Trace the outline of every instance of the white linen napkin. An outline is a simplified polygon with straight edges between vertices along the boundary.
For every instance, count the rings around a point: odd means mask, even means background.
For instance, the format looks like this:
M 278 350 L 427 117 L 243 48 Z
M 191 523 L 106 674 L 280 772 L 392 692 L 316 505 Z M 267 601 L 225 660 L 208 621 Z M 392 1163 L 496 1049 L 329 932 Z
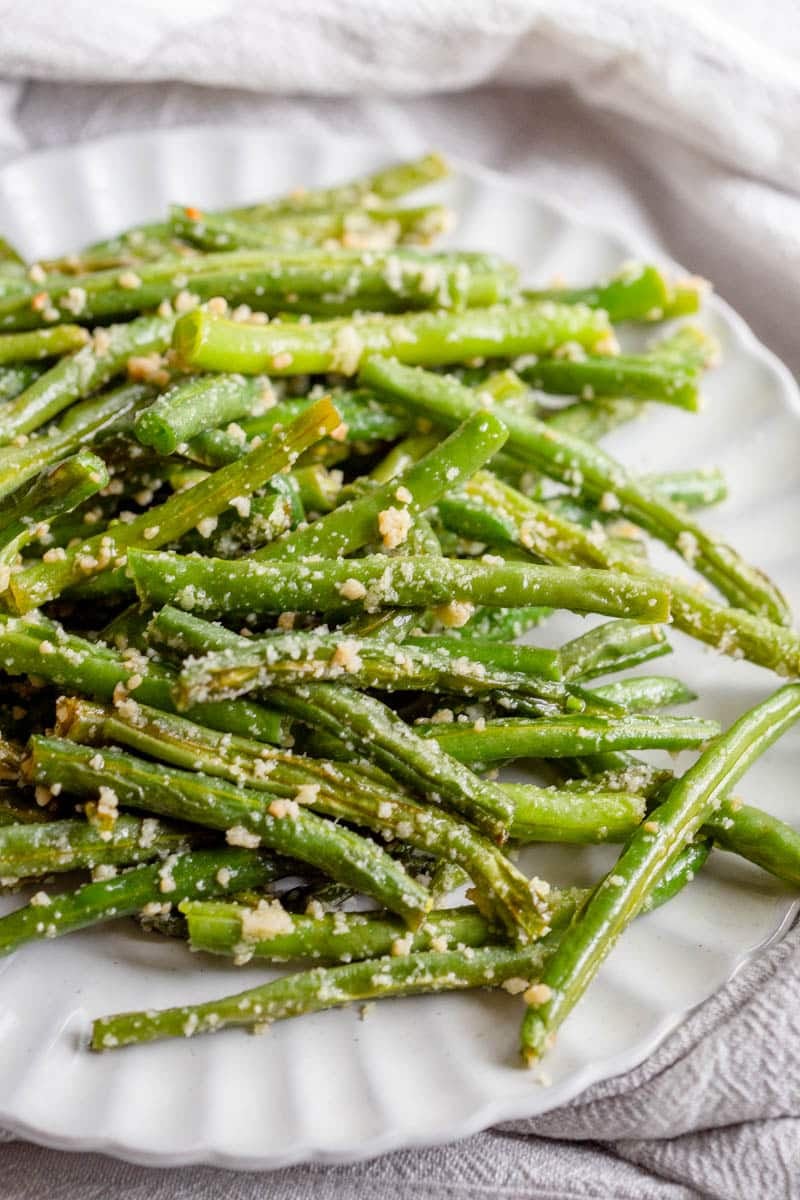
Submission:
M 660 248 L 710 278 L 772 348 L 800 370 L 797 317 L 800 306 L 800 11 L 791 0 L 775 0 L 766 13 L 745 0 L 598 3 L 586 0 L 274 0 L 268 5 L 232 0 L 151 0 L 100 6 L 87 0 L 0 2 L 0 156 L 130 128 L 234 121 L 272 125 L 301 137 L 340 133 L 372 135 L 395 157 L 430 145 L 487 163 L 557 193 L 592 219 L 623 227 L 641 244 Z M 272 1174 L 229 1176 L 204 1168 L 162 1173 L 10 1143 L 2 1152 L 4 1198 L 59 1197 L 179 1200 L 225 1195 L 233 1200 L 419 1196 L 428 1200 L 488 1197 L 615 1197 L 648 1200 L 800 1196 L 800 1017 L 796 1000 L 800 978 L 800 931 L 794 931 L 688 1019 L 641 1068 L 593 1088 L 572 1104 L 533 1122 L 516 1122 L 449 1147 L 396 1154 L 353 1167 L 300 1167 Z

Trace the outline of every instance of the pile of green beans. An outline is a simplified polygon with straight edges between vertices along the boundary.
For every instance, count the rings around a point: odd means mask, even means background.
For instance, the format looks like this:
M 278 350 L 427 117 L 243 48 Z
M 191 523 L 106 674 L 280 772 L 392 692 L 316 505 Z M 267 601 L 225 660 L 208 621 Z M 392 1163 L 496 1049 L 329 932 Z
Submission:
M 24 899 L 0 921 L 0 955 L 122 917 L 137 917 L 141 936 L 176 935 L 231 964 L 315 959 L 314 966 L 208 1003 L 158 1011 L 144 979 L 141 1010 L 95 1019 L 93 1050 L 269 1022 L 367 999 L 504 985 L 522 1007 L 522 1059 L 537 1061 L 629 923 L 685 889 L 718 845 L 794 887 L 800 886 L 800 832 L 730 793 L 752 762 L 800 716 L 800 685 L 788 683 L 723 730 L 712 711 L 670 712 L 699 699 L 681 678 L 643 666 L 671 653 L 668 626 L 783 676 L 800 675 L 800 642 L 779 587 L 704 527 L 702 509 L 725 501 L 727 482 L 714 466 L 640 476 L 599 447 L 604 435 L 659 404 L 700 412 L 705 373 L 717 359 L 715 340 L 695 324 L 672 325 L 644 351 L 626 349 L 627 330 L 701 312 L 704 285 L 630 263 L 610 278 L 551 289 L 522 288 L 516 266 L 491 254 L 429 247 L 452 217 L 436 200 L 408 205 L 405 197 L 449 174 L 443 158 L 432 154 L 345 183 L 212 213 L 189 204 L 77 253 L 28 264 L 8 246 L 0 263 L 0 879 Z M 528 868 L 544 843 L 617 845 L 617 865 L 587 888 L 555 888 Z M 719 595 L 649 565 L 648 536 L 678 552 Z M 575 632 L 561 647 L 539 644 L 538 630 L 557 609 L 574 615 Z M 683 775 L 635 757 L 640 750 L 694 751 L 695 763 Z M 509 763 L 533 766 L 528 782 L 501 774 Z

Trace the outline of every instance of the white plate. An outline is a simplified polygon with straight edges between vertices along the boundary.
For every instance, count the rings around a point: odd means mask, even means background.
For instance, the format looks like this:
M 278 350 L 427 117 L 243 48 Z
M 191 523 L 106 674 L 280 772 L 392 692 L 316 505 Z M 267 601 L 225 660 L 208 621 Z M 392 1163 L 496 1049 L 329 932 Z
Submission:
M 261 1039 L 236 1032 L 94 1056 L 83 1047 L 90 1017 L 118 1010 L 199 1000 L 253 985 L 270 975 L 256 964 L 237 971 L 212 958 L 192 957 L 181 945 L 142 936 L 130 922 L 27 948 L 0 964 L 0 1125 L 49 1146 L 102 1151 L 139 1162 L 166 1165 L 200 1162 L 251 1169 L 308 1160 L 346 1162 L 403 1146 L 445 1142 L 503 1119 L 531 1116 L 566 1102 L 591 1083 L 634 1067 L 685 1016 L 788 925 L 796 905 L 781 885 L 730 856 L 717 853 L 693 885 L 671 904 L 636 923 L 608 961 L 586 1000 L 567 1022 L 545 1067 L 553 1083 L 545 1088 L 517 1064 L 516 1047 L 520 1000 L 488 993 L 399 1000 L 379 1005 L 363 1023 L 352 1009 L 286 1022 Z M 0 231 L 31 255 L 53 254 L 161 214 L 171 200 L 210 206 L 247 202 L 290 186 L 342 180 L 383 163 L 391 149 L 343 141 L 300 142 L 250 129 L 216 128 L 120 137 L 21 159 L 0 171 Z M 729 478 L 733 498 L 705 519 L 780 581 L 795 604 L 800 598 L 796 532 L 800 508 L 797 389 L 788 373 L 723 302 L 714 300 L 706 320 L 724 344 L 724 364 L 709 381 L 707 410 L 699 418 L 656 405 L 643 423 L 620 432 L 613 447 L 639 471 L 718 463 Z M 463 165 L 457 179 L 438 189 L 460 212 L 459 244 L 504 252 L 521 265 L 528 281 L 545 280 L 556 271 L 577 282 L 592 280 L 630 256 L 632 247 L 621 237 L 579 222 L 559 206 L 485 170 Z M 675 634 L 676 656 L 659 664 L 692 684 L 701 698 L 694 710 L 725 722 L 777 686 L 766 671 L 725 660 Z M 742 792 L 786 820 L 794 817 L 796 786 L 791 766 L 800 742 L 790 733 L 748 777 Z M 589 881 L 613 862 L 613 850 L 552 848 L 528 853 L 531 870 L 558 883 Z M 565 615 L 546 627 L 548 641 L 575 635 L 581 621 Z

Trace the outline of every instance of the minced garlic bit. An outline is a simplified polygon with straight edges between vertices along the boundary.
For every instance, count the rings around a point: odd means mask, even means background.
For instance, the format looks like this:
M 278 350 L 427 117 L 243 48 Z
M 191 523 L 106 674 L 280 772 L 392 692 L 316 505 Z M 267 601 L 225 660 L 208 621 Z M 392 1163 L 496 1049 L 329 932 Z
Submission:
M 395 497 L 399 503 L 406 504 L 410 504 L 413 498 L 411 491 L 405 485 L 400 485 L 395 492 Z
M 272 367 L 276 370 L 286 370 L 291 366 L 293 359 L 292 354 L 287 351 L 281 351 L 272 356 Z
M 690 564 L 694 563 L 699 552 L 699 544 L 696 536 L 688 530 L 683 530 L 676 539 L 676 547 L 683 558 Z
M 474 612 L 474 607 L 470 602 L 453 600 L 449 604 L 437 607 L 434 611 L 436 618 L 447 628 L 461 628 L 468 622 Z
M 294 925 L 290 914 L 284 909 L 278 899 L 260 899 L 257 907 L 246 909 L 241 913 L 241 935 L 246 941 L 253 942 L 269 940 L 281 934 L 293 932 Z
M 116 793 L 112 788 L 102 785 L 98 788 L 98 800 L 96 806 L 96 812 L 98 817 L 112 822 L 116 821 L 118 814 L 118 798 Z
M 299 815 L 299 805 L 295 800 L 278 798 L 269 803 L 267 810 L 270 815 L 277 819 L 282 819 L 287 818 L 295 821 Z
M 552 990 L 549 985 L 542 983 L 532 985 L 526 989 L 523 995 L 523 999 L 528 1006 L 537 1007 L 543 1005 L 552 997 Z
M 207 516 L 198 521 L 196 527 L 197 532 L 205 539 L 209 538 L 213 534 L 217 527 L 218 523 L 218 517 L 214 516 Z
M 66 294 L 61 300 L 61 307 L 76 316 L 82 312 L 86 304 L 87 294 L 84 288 L 77 286 L 73 286 L 68 289 Z
M 364 352 L 364 344 L 356 328 L 349 323 L 337 330 L 333 340 L 331 360 L 331 370 L 346 375 L 351 375 L 355 374 L 360 364 L 361 358 Z
M 385 549 L 395 549 L 406 541 L 413 520 L 407 509 L 391 506 L 378 514 L 378 528 Z
M 48 787 L 43 784 L 37 784 L 34 793 L 34 798 L 41 809 L 45 808 L 53 798 L 53 791 Z
M 344 581 L 339 588 L 339 592 L 342 597 L 347 600 L 354 601 L 365 598 L 367 590 L 363 583 L 356 579 L 351 577 Z
M 122 288 L 128 290 L 136 290 L 142 286 L 142 281 L 139 275 L 132 270 L 127 270 L 120 273 L 117 279 L 118 285 Z
M 338 644 L 331 658 L 331 665 L 350 673 L 359 671 L 364 664 L 358 653 L 358 643 L 353 640 L 345 640 Z
M 411 953 L 413 942 L 413 935 L 409 933 L 401 937 L 396 938 L 391 945 L 391 955 L 397 957 L 405 956 Z
M 226 841 L 228 845 L 253 849 L 257 848 L 261 843 L 260 837 L 240 824 L 229 828 L 226 832 Z
M 94 330 L 91 341 L 93 353 L 101 358 L 108 353 L 112 345 L 112 338 L 110 332 L 106 329 L 101 327 Z
M 296 803 L 300 805 L 309 805 L 315 803 L 318 797 L 320 790 L 320 784 L 303 784 L 298 787 L 294 798 Z
M 135 355 L 128 358 L 126 366 L 128 377 L 134 381 L 150 383 L 157 387 L 164 387 L 171 381 L 165 357 L 156 351 L 145 355 Z
M 94 882 L 101 882 L 109 880 L 117 876 L 117 867 L 112 864 L 100 864 L 92 868 L 91 877 Z
M 251 500 L 249 496 L 241 496 L 233 497 L 229 505 L 234 508 L 240 518 L 245 519 L 250 516 L 251 506 Z
M 643 823 L 643 828 L 646 832 L 653 833 L 657 833 L 660 828 L 660 823 L 656 820 L 648 820 Z
M 518 995 L 528 990 L 530 986 L 529 981 L 518 977 L 511 977 L 503 982 L 501 987 L 511 995 Z
M 598 505 L 601 512 L 610 512 L 619 510 L 621 506 L 618 498 L 615 493 L 606 491 L 602 494 Z
M 292 631 L 294 629 L 297 613 L 288 611 L 280 614 L 277 620 L 277 626 L 281 631 L 288 632 Z

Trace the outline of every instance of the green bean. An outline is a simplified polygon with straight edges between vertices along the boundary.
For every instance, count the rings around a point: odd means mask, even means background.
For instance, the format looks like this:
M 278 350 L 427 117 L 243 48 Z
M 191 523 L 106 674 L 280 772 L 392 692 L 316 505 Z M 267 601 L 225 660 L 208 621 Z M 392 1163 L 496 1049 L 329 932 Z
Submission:
M 264 383 L 258 380 L 245 380 L 241 377 L 220 375 L 207 378 L 201 377 L 178 382 L 164 393 L 150 406 L 138 414 L 135 423 L 136 438 L 143 444 L 154 447 L 161 455 L 172 454 L 181 443 L 187 442 L 205 430 L 231 422 L 251 413 L 264 391 Z
M 736 797 L 722 801 L 719 808 L 707 819 L 703 827 L 703 834 L 714 839 L 715 844 L 752 862 L 776 877 L 796 886 L 800 881 L 800 834 L 789 825 L 764 811 L 744 804 Z M 618 753 L 576 760 L 574 764 L 564 759 L 559 765 L 578 769 L 586 777 L 577 785 L 593 789 L 611 787 L 616 790 L 635 791 L 649 801 L 657 801 L 675 781 L 671 772 L 655 768 L 629 754 Z
M 262 745 L 240 738 L 226 738 L 223 745 L 213 733 L 189 721 L 137 706 L 135 713 L 121 713 L 77 700 L 60 716 L 56 732 L 82 744 L 101 745 L 116 743 L 179 767 L 184 767 L 287 799 L 303 796 L 310 808 L 326 816 L 372 830 L 388 842 L 399 841 L 440 859 L 458 863 L 473 880 L 475 901 L 486 917 L 505 927 L 511 935 L 538 936 L 549 910 L 543 901 L 534 904 L 528 882 L 497 847 L 469 827 L 433 806 L 417 802 L 381 773 L 278 751 L 265 755 Z M 588 838 L 602 823 L 607 808 L 618 814 L 626 802 L 615 795 L 609 800 L 600 799 L 592 830 L 584 820 Z M 527 821 L 522 831 L 530 832 L 538 803 L 529 793 L 525 798 Z M 576 804 L 567 794 L 561 801 L 572 809 Z M 554 806 L 552 795 L 548 794 L 545 805 Z
M 592 790 L 583 792 L 521 784 L 505 783 L 502 788 L 513 801 L 515 810 L 511 830 L 511 839 L 521 843 L 548 842 L 582 844 L 586 843 L 624 841 L 644 818 L 644 800 L 639 796 L 621 791 Z
M 718 468 L 702 468 L 704 469 L 646 475 L 643 478 L 646 485 L 653 488 L 672 502 L 690 508 L 706 507 L 718 504 L 727 498 L 728 490 L 724 476 Z
M 462 653 L 469 659 L 498 670 L 517 672 L 547 680 L 560 681 L 562 677 L 561 652 L 527 645 L 518 645 L 508 642 L 470 637 L 469 644 L 461 647 L 454 645 L 453 636 L 425 635 L 404 638 L 404 647 L 415 647 L 423 650 Z
M 105 865 L 126 865 L 145 861 L 187 849 L 191 841 L 187 833 L 151 818 L 142 819 L 122 813 L 108 830 L 78 819 L 49 820 L 44 823 L 13 824 L 0 828 L 0 874 L 5 880 L 40 876 Z
M 276 877 L 276 867 L 270 859 L 242 850 L 221 849 L 171 856 L 161 865 L 142 865 L 115 877 L 86 884 L 74 892 L 52 895 L 40 890 L 26 906 L 0 918 L 0 955 L 8 954 L 23 944 L 40 939 L 51 939 L 106 921 L 133 914 L 151 905 L 160 908 L 195 897 L 224 894 L 270 882 Z
M 152 388 L 139 384 L 128 384 L 75 404 L 64 416 L 59 425 L 53 432 L 31 440 L 20 446 L 0 447 L 0 500 L 5 498 L 41 471 L 80 449 L 82 445 L 91 446 L 123 431 L 132 424 L 132 416 L 153 394 Z
M 87 397 L 123 371 L 130 357 L 164 350 L 168 345 L 173 325 L 173 320 L 147 315 L 128 324 L 97 331 L 93 340 L 77 352 L 62 359 L 41 376 L 5 407 L 0 415 L 0 443 L 8 443 L 21 434 L 27 434 L 41 427 L 77 400 Z
M 297 485 L 300 498 L 304 508 L 308 512 L 323 515 L 336 507 L 342 485 L 340 473 L 331 471 L 317 463 L 295 468 L 291 475 Z
M 610 750 L 643 748 L 677 750 L 697 747 L 717 736 L 719 729 L 717 722 L 691 717 L 658 717 L 634 715 L 616 719 L 581 713 L 533 719 L 513 718 L 480 723 L 418 724 L 414 730 L 425 739 L 434 739 L 452 757 L 460 761 L 480 766 L 520 758 L 554 758 L 600 753 Z
M 124 653 L 66 632 L 54 622 L 32 622 L 30 618 L 15 618 L 0 614 L 0 667 L 10 675 L 27 674 L 94 698 L 124 704 L 129 695 L 157 708 L 171 711 L 175 708 L 172 691 L 178 675 L 169 665 L 152 661 L 139 653 Z M 251 736 L 260 741 L 279 744 L 284 734 L 284 724 L 279 714 L 265 706 L 243 700 L 218 704 L 201 705 L 190 714 L 214 729 Z
M 346 375 L 355 374 L 366 355 L 389 354 L 408 364 L 444 365 L 487 354 L 546 353 L 566 341 L 575 341 L 590 348 L 600 348 L 610 340 L 610 328 L 604 313 L 581 306 L 546 305 L 500 306 L 458 312 L 412 313 L 394 317 L 369 317 L 313 323 L 259 326 L 238 323 L 197 311 L 185 314 L 176 326 L 173 344 L 182 365 L 202 370 L 239 371 L 244 374 L 290 375 L 336 371 Z
M 439 153 L 430 153 L 416 159 L 402 162 L 341 185 L 325 188 L 297 188 L 287 196 L 245 207 L 226 210 L 229 215 L 244 219 L 258 220 L 280 213 L 325 209 L 338 206 L 370 205 L 377 201 L 392 201 L 416 189 L 438 181 L 450 175 L 450 167 Z
M 187 455 L 194 461 L 216 467 L 234 461 L 247 452 L 249 441 L 256 437 L 262 437 L 293 420 L 310 406 L 310 397 L 283 399 L 261 416 L 242 420 L 239 431 L 230 432 L 221 429 L 209 430 L 193 439 L 187 447 Z M 365 390 L 347 391 L 335 389 L 328 393 L 342 416 L 342 427 L 337 432 L 337 438 L 343 436 L 344 443 L 332 443 L 340 446 L 365 441 L 391 441 L 405 433 L 412 423 L 406 415 L 392 413 Z M 438 437 L 430 446 L 438 444 Z
M 404 163 L 347 184 L 325 189 L 296 189 L 290 195 L 258 204 L 224 210 L 221 214 L 244 220 L 258 221 L 281 214 L 323 210 L 331 207 L 365 205 L 378 201 L 392 200 L 449 174 L 449 169 L 439 155 L 432 154 L 410 163 Z M 170 236 L 169 225 L 165 222 L 152 222 L 126 230 L 110 239 L 95 243 L 81 256 L 84 261 L 101 263 L 110 259 L 123 264 L 143 258 L 161 257 L 166 252 L 182 250 Z M 63 270 L 72 268 L 75 255 L 65 260 L 55 260 L 44 264 L 47 269 Z
M 581 303 L 606 310 L 612 321 L 635 320 L 653 321 L 662 319 L 670 297 L 670 283 L 660 269 L 652 265 L 637 264 L 627 265 L 618 273 L 606 281 L 585 288 L 569 288 L 562 286 L 541 290 L 526 289 L 523 294 L 528 298 L 536 300 L 553 300 L 562 303 Z
M 49 520 L 62 514 L 70 512 L 107 485 L 109 478 L 105 462 L 87 450 L 80 450 L 37 477 L 25 490 L 19 489 L 11 503 L 4 506 L 5 511 L 0 516 L 0 578 L 4 573 L 3 564 L 12 564 L 17 554 L 35 538 L 49 533 Z M 0 581 L 0 592 L 4 588 Z
M 157 546 L 177 540 L 200 522 L 214 517 L 235 501 L 246 506 L 251 494 L 284 468 L 291 465 L 305 448 L 337 426 L 340 416 L 328 400 L 323 399 L 296 420 L 286 432 L 254 449 L 244 458 L 223 468 L 190 490 L 173 495 L 162 504 L 143 513 L 128 524 L 116 523 L 107 530 L 68 550 L 59 561 L 37 564 L 15 575 L 10 583 L 10 602 L 16 612 L 23 614 L 60 594 L 66 588 L 114 568 L 119 586 L 125 590 L 126 550 L 138 546 Z
M 665 707 L 688 703 L 697 699 L 697 695 L 678 679 L 664 676 L 638 676 L 615 681 L 605 685 L 591 689 L 591 695 L 605 699 L 622 706 L 627 712 L 636 712 L 647 711 L 652 708 Z
M 516 492 L 508 503 L 500 490 L 505 487 L 485 472 L 479 472 L 467 486 L 468 491 L 480 488 L 482 500 L 498 508 L 501 520 L 495 523 L 498 530 L 546 562 L 601 565 L 668 588 L 671 596 L 671 621 L 683 632 L 734 658 L 745 658 L 785 676 L 800 674 L 800 638 L 794 631 L 739 608 L 724 606 L 703 596 L 697 586 L 657 571 L 629 555 L 620 555 L 616 546 L 599 530 L 589 532 L 545 506 Z
M 475 612 L 462 627 L 448 630 L 448 637 L 462 639 L 480 639 L 496 642 L 502 642 L 523 636 L 527 632 L 536 627 L 552 614 L 552 609 L 544 607 L 524 605 L 516 608 L 483 608 Z
M 654 400 L 695 412 L 700 408 L 697 371 L 694 367 L 643 355 L 621 355 L 612 357 L 595 355 L 589 355 L 579 358 L 543 358 L 531 366 L 522 368 L 520 374 L 527 383 L 543 392 L 572 395 L 589 401 L 599 396 L 615 398 L 621 396 L 642 401 Z
M 300 632 L 246 640 L 245 644 L 192 659 L 182 667 L 175 699 L 181 707 L 211 700 L 229 699 L 275 686 L 289 687 L 317 681 L 341 681 L 350 687 L 385 691 L 414 690 L 481 696 L 502 690 L 545 703 L 545 711 L 554 711 L 567 702 L 568 694 L 561 683 L 493 664 L 470 657 L 469 647 L 428 648 L 423 645 L 333 633 Z
M 644 402 L 623 397 L 614 399 L 604 398 L 589 400 L 579 400 L 556 411 L 544 418 L 546 424 L 567 435 L 579 437 L 588 442 L 596 442 L 616 429 L 641 416 L 646 406 Z
M 415 208 L 381 208 L 345 207 L 298 213 L 282 213 L 256 220 L 252 218 L 245 220 L 201 211 L 193 207 L 171 206 L 169 225 L 174 235 L 209 251 L 251 248 L 273 249 L 295 245 L 323 245 L 330 250 L 330 242 L 338 242 L 347 249 L 383 250 L 399 244 L 426 244 L 447 230 L 451 223 L 451 211 L 441 205 L 428 205 Z
M 599 625 L 562 646 L 559 653 L 564 678 L 586 680 L 634 666 L 672 652 L 671 648 L 660 625 L 648 626 L 631 621 L 617 620 Z
M 185 558 L 175 554 L 146 552 L 132 548 L 128 554 L 128 569 L 141 601 L 155 607 L 171 602 L 208 616 L 246 617 L 249 613 L 314 612 L 333 613 L 374 612 L 385 606 L 420 607 L 469 603 L 502 607 L 537 604 L 659 622 L 669 617 L 669 594 L 663 586 L 651 586 L 609 572 L 505 563 L 477 563 L 426 556 L 394 558 L 378 555 L 353 560 L 287 561 L 264 562 Z
M 635 917 L 670 862 L 695 835 L 751 764 L 800 717 L 800 685 L 787 685 L 739 718 L 731 727 L 672 788 L 666 800 L 651 812 L 649 819 L 630 837 L 617 863 L 596 888 L 543 971 L 537 996 L 538 1006 L 528 1008 L 521 1035 L 523 1055 L 529 1063 L 539 1058 L 630 920 Z
M 128 1013 L 94 1020 L 91 1045 L 97 1051 L 168 1036 L 189 1036 L 234 1025 L 260 1028 L 272 1021 L 362 1000 L 485 986 L 500 986 L 513 979 L 513 988 L 538 977 L 558 944 L 561 931 L 555 930 L 546 939 L 523 949 L 489 946 L 474 948 L 471 956 L 459 951 L 436 951 L 390 956 L 329 968 L 318 968 L 289 976 L 221 1000 L 166 1010 Z M 708 847 L 693 847 L 660 886 L 655 902 L 665 902 L 678 892 L 702 865 Z
M 401 476 L 341 505 L 331 513 L 304 529 L 294 531 L 258 552 L 255 557 L 261 560 L 316 555 L 333 558 L 349 554 L 382 536 L 384 544 L 389 550 L 403 544 L 414 514 L 423 512 L 440 498 L 448 488 L 456 486 L 486 462 L 507 438 L 503 425 L 490 414 L 477 414 L 474 418 L 466 422 Z
M 315 867 L 373 897 L 390 910 L 399 914 L 411 925 L 418 925 L 431 904 L 426 890 L 407 875 L 404 869 L 376 844 L 299 806 L 290 816 L 283 802 L 277 801 L 279 817 L 270 812 L 276 803 L 266 793 L 251 791 L 212 777 L 152 764 L 111 748 L 102 751 L 100 769 L 96 750 L 59 739 L 35 736 L 30 743 L 32 776 L 37 783 L 61 782 L 65 790 L 85 794 L 107 786 L 116 793 L 119 803 L 225 832 L 231 844 L 252 847 L 262 844 Z
M 713 837 L 715 844 L 752 862 L 771 874 L 795 887 L 800 886 L 800 833 L 793 827 L 760 809 L 741 803 L 732 798 L 723 802 L 718 810 L 706 819 L 703 830 Z
M 45 326 L 65 313 L 81 324 L 131 316 L 174 300 L 178 311 L 189 304 L 223 296 L 228 304 L 248 303 L 263 311 L 307 313 L 317 310 L 322 314 L 400 308 L 462 307 L 464 303 L 493 304 L 507 300 L 516 286 L 516 270 L 491 255 L 465 253 L 432 255 L 406 249 L 376 251 L 367 256 L 361 251 L 272 247 L 268 249 L 248 249 L 190 257 L 172 255 L 119 271 L 119 267 L 75 275 L 52 275 L 45 281 L 46 292 L 31 284 L 23 293 L 0 297 L 0 328 L 19 331 Z
M 43 364 L 26 362 L 0 368 L 0 405 L 14 399 L 44 373 L 47 368 Z
M 522 416 L 508 409 L 499 414 L 509 430 L 508 450 L 526 456 L 533 467 L 577 488 L 580 494 L 603 505 L 612 497 L 624 515 L 681 553 L 734 604 L 787 625 L 791 616 L 781 595 L 766 577 L 677 509 L 664 502 L 657 493 L 638 482 L 622 466 L 597 448 L 528 416 Z M 367 385 L 449 426 L 476 410 L 478 403 L 475 395 L 452 379 L 404 366 L 398 362 L 375 356 L 362 368 L 362 379 Z
M 0 335 L 0 365 L 22 362 L 29 360 L 59 356 L 79 349 L 87 343 L 88 337 L 86 330 L 76 325 L 59 325 L 54 327 L 22 333 Z
M 407 947 L 408 954 L 432 950 L 434 946 L 478 947 L 492 941 L 492 927 L 477 909 L 468 906 L 430 914 L 423 926 L 410 934 L 398 919 L 383 914 L 339 912 L 319 916 L 291 915 L 284 928 L 269 936 L 258 936 L 259 909 L 235 903 L 218 901 L 191 901 L 180 906 L 187 919 L 191 950 L 234 956 L 238 965 L 253 958 L 282 962 L 294 958 L 309 958 L 348 962 L 392 954 L 393 946 Z
M 159 1011 L 127 1013 L 94 1020 L 91 1047 L 97 1051 L 174 1036 L 192 1036 L 197 1033 L 216 1031 L 229 1026 L 264 1027 L 273 1021 L 355 1002 L 395 996 L 431 993 L 488 986 L 501 986 L 507 979 L 529 979 L 541 971 L 551 947 L 547 941 L 522 950 L 500 946 L 480 947 L 467 957 L 462 951 L 429 952 L 374 959 L 284 976 L 268 984 L 215 1001 Z
M 375 699 L 344 686 L 321 683 L 306 683 L 293 691 L 277 688 L 270 689 L 270 702 L 283 711 L 315 727 L 338 735 L 344 729 L 351 744 L 356 745 L 366 758 L 436 802 L 451 807 L 469 819 L 490 836 L 503 841 L 514 807 L 497 786 L 474 775 L 441 751 L 439 747 L 418 737 L 393 711 Z M 155 624 L 187 648 L 209 650 L 237 648 L 248 641 L 224 629 L 173 610 L 158 613 Z

